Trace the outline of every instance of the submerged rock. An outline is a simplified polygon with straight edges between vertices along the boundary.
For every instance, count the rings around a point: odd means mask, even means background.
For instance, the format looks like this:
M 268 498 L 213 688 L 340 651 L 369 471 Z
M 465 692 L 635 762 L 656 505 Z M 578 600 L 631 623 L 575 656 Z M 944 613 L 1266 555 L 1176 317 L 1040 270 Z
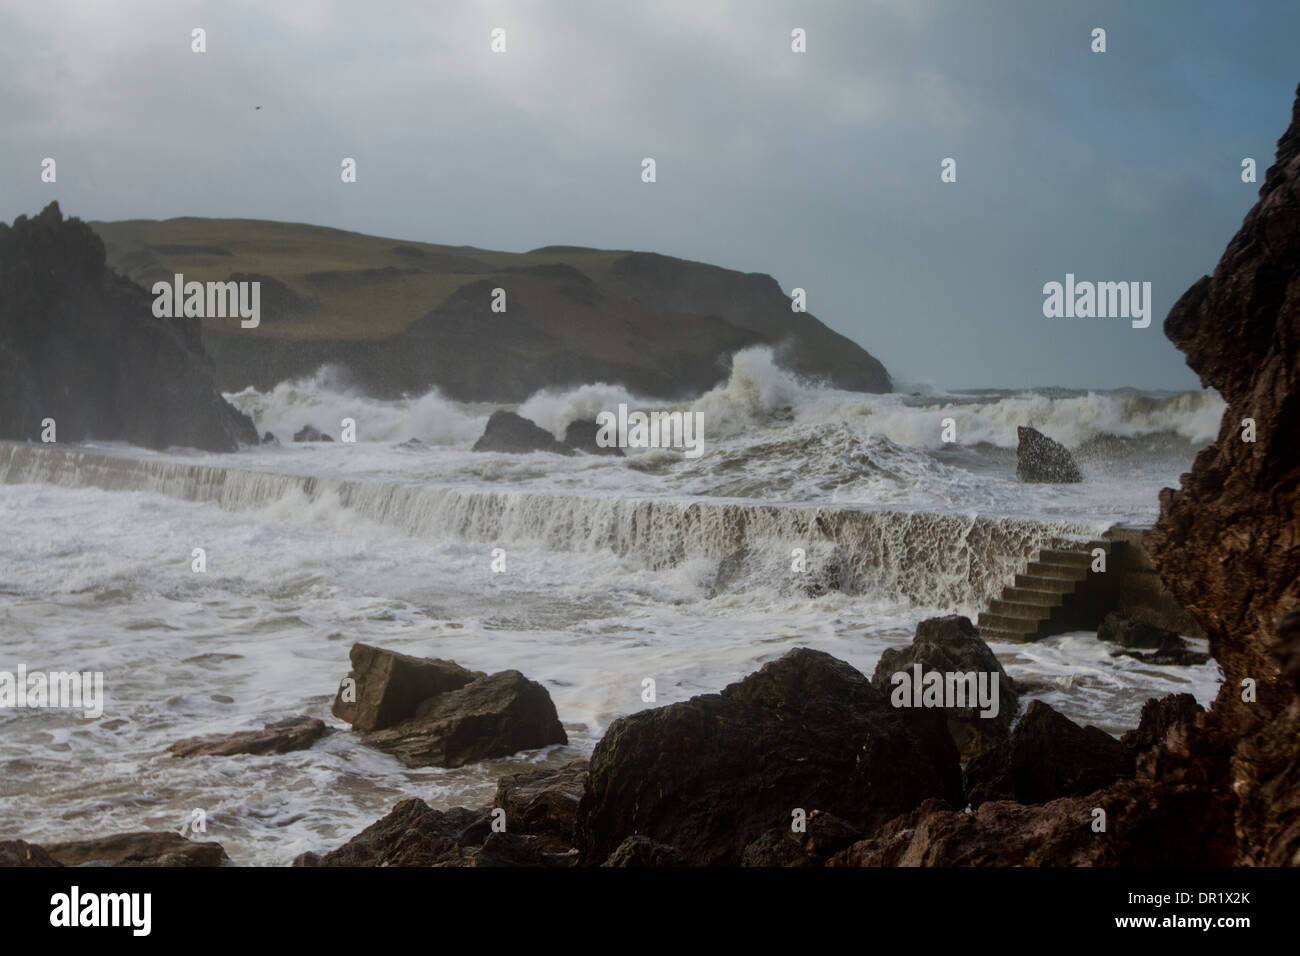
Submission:
M 596 421 L 575 420 L 569 423 L 566 429 L 564 443 L 572 448 L 589 454 L 610 455 L 621 457 L 625 457 L 624 451 L 616 445 L 606 446 L 599 445 L 596 440 L 600 427 Z
M 574 448 L 556 440 L 551 433 L 513 412 L 498 410 L 491 415 L 482 435 L 471 449 L 475 451 L 499 452 L 520 454 L 541 451 L 570 456 L 577 454 Z
M 262 730 L 240 732 L 228 735 L 211 735 L 181 739 L 167 748 L 176 758 L 208 755 L 223 756 L 242 754 L 264 755 L 285 753 L 309 748 L 330 731 L 322 720 L 298 715 L 266 724 Z
M 172 831 L 140 831 L 99 838 L 53 844 L 46 848 L 49 856 L 65 866 L 93 865 L 98 866 L 200 867 L 221 866 L 230 862 L 221 844 L 214 842 L 198 842 L 189 840 Z
M 889 648 L 884 651 L 871 678 L 873 687 L 888 698 L 894 693 L 894 674 L 905 673 L 911 680 L 916 663 L 921 665 L 923 675 L 934 672 L 945 675 L 977 674 L 976 689 L 980 686 L 978 675 L 987 675 L 984 684 L 990 691 L 995 680 L 997 685 L 997 712 L 986 717 L 974 696 L 968 697 L 968 706 L 943 708 L 948 729 L 964 761 L 1007 740 L 1019 706 L 1018 696 L 1014 684 L 968 618 L 958 615 L 927 619 L 918 624 L 912 644 L 905 648 Z
M 1084 479 L 1069 451 L 1064 446 L 1031 427 L 1019 426 L 1017 430 L 1018 436 L 1017 463 L 1017 477 L 1021 482 L 1036 483 L 1078 483 Z
M 332 436 L 321 431 L 312 425 L 307 424 L 293 435 L 293 442 L 334 442 Z
M 940 713 L 927 713 L 906 719 L 851 666 L 822 652 L 798 648 L 722 691 L 616 720 L 593 751 L 587 787 L 579 809 L 577 845 L 588 865 L 605 861 L 629 836 L 638 835 L 675 848 L 693 865 L 739 864 L 746 847 L 770 829 L 790 826 L 795 811 L 819 809 L 837 816 L 864 832 L 934 795 L 960 799 L 960 773 L 957 754 Z

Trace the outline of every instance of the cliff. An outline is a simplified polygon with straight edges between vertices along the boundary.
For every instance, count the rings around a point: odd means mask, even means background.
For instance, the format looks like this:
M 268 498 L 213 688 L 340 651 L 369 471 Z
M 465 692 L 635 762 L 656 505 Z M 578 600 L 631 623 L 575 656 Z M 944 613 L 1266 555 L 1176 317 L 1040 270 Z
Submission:
M 204 340 L 215 361 L 218 386 L 225 392 L 253 385 L 262 389 L 330 363 L 345 367 L 363 390 L 385 398 L 436 387 L 459 400 L 520 401 L 542 388 L 608 381 L 654 397 L 695 396 L 727 378 L 726 356 L 750 345 L 770 344 L 784 367 L 842 388 L 874 392 L 890 391 L 890 378 L 878 360 L 807 313 L 792 313 L 790 300 L 771 276 L 744 273 L 656 254 L 557 246 L 516 253 L 398 241 L 308 225 L 262 221 L 185 218 L 91 223 L 106 243 L 110 264 L 146 287 L 179 273 L 196 281 L 259 279 L 263 282 L 263 316 L 258 329 L 241 329 L 235 321 L 204 319 Z M 505 289 L 505 311 L 493 311 L 493 289 Z
M 11 226 L 0 223 L 0 438 L 40 440 L 45 419 L 54 419 L 57 441 L 118 440 L 157 449 L 180 445 L 214 451 L 234 450 L 238 443 L 258 440 L 251 420 L 225 402 L 215 390 L 212 366 L 203 349 L 198 326 L 192 321 L 154 318 L 152 298 L 145 290 L 107 268 L 104 244 L 86 224 L 75 218 L 64 219 L 57 203 L 52 203 L 35 218 L 18 217 Z

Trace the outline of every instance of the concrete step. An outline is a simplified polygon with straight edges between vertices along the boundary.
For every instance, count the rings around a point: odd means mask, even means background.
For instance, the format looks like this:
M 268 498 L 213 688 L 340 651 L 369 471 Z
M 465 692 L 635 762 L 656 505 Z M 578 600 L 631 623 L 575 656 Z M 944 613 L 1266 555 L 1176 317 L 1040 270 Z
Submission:
M 1037 633 L 1028 633 L 1017 630 L 1011 630 L 999 628 L 981 626 L 979 630 L 981 638 L 987 642 L 1020 643 L 1024 643 L 1037 640 Z
M 1054 607 L 1061 604 L 1065 593 L 1070 593 L 1054 589 L 1043 589 L 1016 586 L 1004 588 L 1000 600 L 1021 604 L 1028 604 L 1049 607 Z M 1070 588 L 1072 592 L 1072 582 Z
M 1036 634 L 1042 619 L 1021 617 L 1017 615 L 982 612 L 979 617 L 978 625 L 981 630 L 987 628 L 1018 633 L 1024 635 Z
M 990 614 L 1018 618 L 1040 622 L 1049 618 L 1056 604 L 1034 604 L 1009 600 L 1005 598 L 991 600 L 988 610 Z
M 1014 587 L 1018 589 L 1048 592 L 1064 596 L 1073 593 L 1079 578 L 1072 576 L 1054 575 L 1046 574 L 1026 573 L 1016 575 Z
M 1086 579 L 1090 572 L 1090 564 L 1079 564 L 1048 562 L 1039 560 L 1029 563 L 1025 573 L 1032 575 L 1049 576 L 1069 579 L 1077 582 Z

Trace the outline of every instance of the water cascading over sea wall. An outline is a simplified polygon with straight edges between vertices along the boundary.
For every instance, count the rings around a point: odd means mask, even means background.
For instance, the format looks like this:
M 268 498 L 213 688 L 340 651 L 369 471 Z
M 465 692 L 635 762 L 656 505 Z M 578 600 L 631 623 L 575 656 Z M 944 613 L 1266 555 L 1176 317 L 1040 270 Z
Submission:
M 410 536 L 439 536 L 498 543 L 531 542 L 558 552 L 606 551 L 640 560 L 649 569 L 665 568 L 693 559 L 740 563 L 752 574 L 789 575 L 793 549 L 804 549 L 811 570 L 827 562 L 839 563 L 841 589 L 870 597 L 975 614 L 1041 550 L 1084 540 L 1095 533 L 1083 526 L 1008 518 L 720 501 L 615 497 L 479 490 L 377 480 L 357 480 L 263 472 L 175 460 L 141 459 L 107 452 L 0 442 L 0 484 L 39 482 L 58 486 L 153 492 L 185 500 L 211 502 L 232 511 L 254 508 L 297 495 L 309 502 L 325 500 Z

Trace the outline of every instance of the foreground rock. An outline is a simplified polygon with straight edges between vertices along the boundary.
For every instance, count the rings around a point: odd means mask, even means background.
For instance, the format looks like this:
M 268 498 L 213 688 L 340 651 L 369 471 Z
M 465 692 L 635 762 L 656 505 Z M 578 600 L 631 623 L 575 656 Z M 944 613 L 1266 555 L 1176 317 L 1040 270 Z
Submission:
M 319 856 L 312 853 L 303 854 L 294 860 L 293 866 L 346 867 L 371 866 L 431 866 L 450 861 L 460 862 L 461 849 L 481 844 L 490 830 L 489 810 L 470 810 L 462 807 L 443 812 L 430 808 L 423 800 L 413 798 L 401 802 L 388 814 L 337 849 Z
M 182 739 L 172 744 L 168 749 L 175 757 L 283 754 L 308 748 L 330 731 L 322 720 L 299 715 L 266 724 L 262 730 L 241 732 L 228 735 L 212 735 Z
M 384 729 L 363 733 L 363 743 L 396 756 L 409 767 L 433 766 L 454 767 L 477 761 L 569 742 L 546 688 L 512 669 L 491 675 L 422 702 L 413 716 Z
M 589 454 L 618 456 L 625 457 L 623 450 L 616 445 L 604 446 L 598 444 L 597 438 L 600 428 L 596 421 L 575 420 L 567 425 L 565 434 L 564 443 L 571 448 Z
M 85 866 L 214 867 L 230 863 L 221 844 L 214 842 L 194 842 L 170 831 L 141 831 L 93 839 L 52 844 L 46 847 L 49 856 L 64 866 Z
M 6 840 L 0 842 L 0 867 L 58 867 L 62 865 L 52 857 L 48 853 L 43 847 L 20 840 Z
M 1021 482 L 1038 483 L 1077 483 L 1083 480 L 1082 474 L 1070 453 L 1064 446 L 1031 427 L 1018 426 L 1017 477 Z
M 965 774 L 966 797 L 973 806 L 996 800 L 1013 800 L 1025 804 L 1042 803 L 1062 797 L 1088 795 L 1135 771 L 1133 752 L 1118 740 L 1092 726 L 1080 727 L 1040 700 L 1033 700 L 1008 741 L 979 756 L 967 766 Z
M 492 805 L 504 809 L 508 830 L 538 837 L 566 848 L 574 846 L 579 807 L 588 776 L 588 761 L 582 760 L 569 763 L 557 769 L 534 770 L 501 777 Z
M 527 419 L 509 411 L 499 410 L 491 415 L 482 435 L 473 446 L 472 451 L 499 452 L 520 454 L 542 451 L 569 456 L 578 454 L 573 448 L 555 439 L 553 435 Z
M 226 452 L 259 441 L 253 422 L 223 399 L 214 386 L 213 368 L 202 343 L 198 318 L 155 318 L 151 294 L 106 267 L 104 242 L 84 223 L 76 218 L 64 219 L 57 203 L 51 203 L 36 218 L 18 217 L 11 226 L 0 223 L 0 423 L 0 439 L 41 440 L 46 418 L 55 420 L 57 441 L 117 440 L 156 449 L 179 446 Z
M 911 699 L 910 689 L 916 681 L 915 665 L 921 665 L 921 675 L 937 673 L 947 681 L 948 675 L 975 675 L 974 685 L 954 679 L 952 683 L 966 695 L 968 706 L 943 708 L 948 729 L 963 759 L 967 760 L 1006 740 L 1018 709 L 1018 697 L 1014 684 L 968 618 L 954 615 L 926 620 L 918 624 L 912 644 L 904 649 L 889 648 L 882 654 L 872 677 L 872 685 L 876 690 L 892 699 L 901 685 L 895 675 L 903 674 L 908 678 L 906 698 Z M 990 693 L 996 689 L 996 708 L 978 706 L 976 690 L 982 684 Z
M 941 713 L 924 713 L 905 720 L 859 671 L 825 653 L 799 648 L 720 692 L 615 720 L 591 756 L 589 781 L 579 809 L 577 841 L 584 863 L 602 864 L 628 837 L 638 835 L 676 849 L 692 865 L 739 864 L 746 847 L 770 829 L 790 826 L 794 810 L 829 812 L 864 832 L 935 795 L 960 800 L 960 773 L 957 753 Z
M 420 703 L 445 692 L 458 689 L 486 675 L 460 666 L 451 661 L 416 657 L 356 642 L 350 650 L 351 671 L 339 687 L 332 709 L 334 715 L 362 730 L 382 729 L 414 715 Z
M 1138 727 L 1121 737 L 1122 744 L 1136 753 L 1164 744 L 1171 732 L 1184 731 L 1194 726 L 1198 718 L 1205 712 L 1191 694 L 1172 694 L 1160 699 L 1150 699 L 1143 706 Z

